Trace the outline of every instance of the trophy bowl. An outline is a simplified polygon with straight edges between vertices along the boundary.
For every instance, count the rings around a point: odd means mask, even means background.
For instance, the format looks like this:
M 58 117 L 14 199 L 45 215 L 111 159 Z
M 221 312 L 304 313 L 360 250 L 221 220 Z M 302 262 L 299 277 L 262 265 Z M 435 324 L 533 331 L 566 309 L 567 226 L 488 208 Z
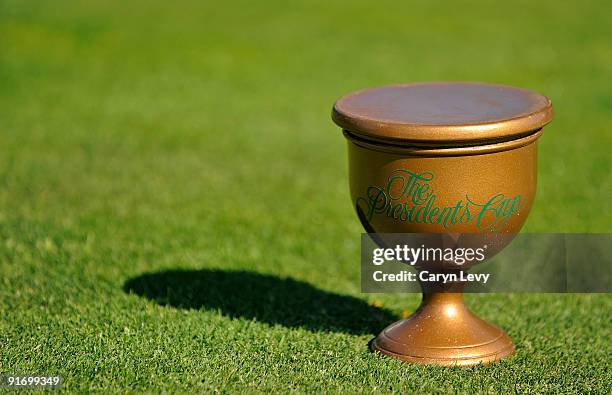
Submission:
M 477 83 L 453 82 L 438 82 L 386 86 L 359 91 L 345 96 L 335 103 L 332 114 L 333 121 L 339 125 L 348 141 L 350 194 L 359 219 L 368 233 L 406 233 L 433 234 L 453 240 L 456 245 L 492 244 L 500 251 L 522 227 L 532 206 L 536 188 L 537 164 L 537 141 L 553 114 L 551 100 L 536 92 L 507 86 Z M 470 365 L 493 362 L 514 353 L 514 344 L 504 332 L 474 315 L 464 304 L 460 284 L 452 283 L 431 287 L 421 283 L 423 290 L 422 304 L 412 315 L 387 327 L 370 343 L 373 350 L 410 363 L 449 365 Z M 416 270 L 451 271 L 458 269 L 441 261 L 418 265 Z

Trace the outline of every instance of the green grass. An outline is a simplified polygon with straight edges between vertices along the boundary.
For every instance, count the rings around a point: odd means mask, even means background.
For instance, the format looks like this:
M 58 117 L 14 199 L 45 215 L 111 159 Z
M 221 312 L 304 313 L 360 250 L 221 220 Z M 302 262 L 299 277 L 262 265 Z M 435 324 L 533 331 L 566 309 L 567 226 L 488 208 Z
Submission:
M 542 91 L 553 99 L 557 116 L 540 141 L 538 197 L 525 229 L 534 232 L 608 232 L 611 222 L 612 31 L 610 2 L 417 2 L 365 1 L 243 2 L 79 2 L 3 0 L 0 11 L 0 373 L 62 373 L 66 390 L 112 392 L 292 391 L 303 392 L 610 392 L 610 338 L 612 298 L 608 295 L 469 295 L 468 302 L 476 313 L 506 329 L 517 344 L 517 356 L 498 364 L 467 369 L 411 366 L 368 352 L 367 342 L 405 309 L 416 309 L 418 295 L 364 295 L 359 293 L 359 236 L 362 231 L 348 201 L 346 143 L 328 116 L 334 99 L 352 90 L 385 83 L 427 80 L 476 80 L 517 85 Z

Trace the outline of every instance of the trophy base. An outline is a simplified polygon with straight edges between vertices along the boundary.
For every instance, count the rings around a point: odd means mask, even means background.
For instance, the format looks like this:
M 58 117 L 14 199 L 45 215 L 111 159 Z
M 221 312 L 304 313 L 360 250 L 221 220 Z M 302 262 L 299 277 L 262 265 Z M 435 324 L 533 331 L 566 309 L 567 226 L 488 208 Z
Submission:
M 472 313 L 464 304 L 461 293 L 438 293 L 425 296 L 419 309 L 409 317 L 390 325 L 372 341 L 370 346 L 372 350 L 409 363 L 430 364 L 449 366 L 466 366 L 490 363 L 514 354 L 514 346 L 510 338 L 500 329 L 482 320 Z

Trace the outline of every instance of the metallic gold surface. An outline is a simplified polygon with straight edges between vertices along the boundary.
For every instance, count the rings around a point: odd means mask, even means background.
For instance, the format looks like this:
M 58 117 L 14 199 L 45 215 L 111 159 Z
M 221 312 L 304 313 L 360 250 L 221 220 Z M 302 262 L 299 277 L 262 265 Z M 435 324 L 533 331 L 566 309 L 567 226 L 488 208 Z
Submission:
M 548 98 L 536 92 L 519 88 L 500 85 L 478 83 L 450 82 L 427 83 L 392 85 L 358 91 L 344 96 L 334 104 L 332 115 L 333 120 L 344 129 L 372 140 L 387 141 L 396 144 L 411 144 L 417 142 L 449 143 L 470 142 L 503 138 L 512 139 L 521 134 L 542 128 L 552 119 L 553 113 L 552 104 Z
M 535 193 L 536 177 L 536 143 L 505 151 L 477 155 L 428 157 L 414 155 L 413 151 L 403 154 L 372 150 L 349 140 L 350 186 L 352 199 L 354 203 L 370 185 L 384 185 L 391 173 L 397 169 L 409 169 L 417 173 L 432 172 L 436 177 L 433 183 L 440 206 L 452 206 L 468 192 L 474 201 L 485 201 L 495 194 L 502 193 L 506 196 L 522 195 L 524 203 L 520 213 L 511 217 L 500 232 L 517 233 L 523 224 L 531 208 Z M 371 346 L 375 350 L 407 362 L 449 365 L 468 365 L 491 362 L 514 353 L 514 348 L 510 339 L 499 329 L 474 316 L 464 305 L 461 293 L 434 292 L 424 294 L 421 306 L 413 315 L 385 329 L 373 342 Z M 390 233 L 449 233 L 442 224 L 424 224 L 394 221 L 384 216 L 377 216 L 363 225 L 371 232 Z M 458 224 L 452 229 L 453 233 L 471 233 L 476 231 L 473 224 Z
M 387 120 L 373 121 L 384 134 L 370 140 L 362 130 L 343 131 L 348 140 L 350 189 L 353 204 L 364 227 L 370 233 L 433 233 L 459 235 L 464 234 L 513 234 L 519 232 L 532 206 L 535 195 L 537 171 L 537 140 L 541 134 L 541 126 L 550 120 L 552 109 L 548 100 L 545 111 L 536 117 L 530 110 L 535 108 L 534 102 L 527 100 L 522 106 L 514 102 L 506 103 L 505 89 L 515 92 L 516 88 L 501 88 L 502 92 L 496 97 L 486 97 L 502 108 L 495 113 L 510 116 L 496 124 L 489 120 L 489 129 L 468 129 L 465 123 L 459 123 L 459 128 L 450 127 L 444 119 L 434 128 L 435 119 L 420 129 L 411 124 L 404 128 Z M 475 316 L 464 306 L 460 284 L 446 284 L 434 291 L 425 289 L 421 307 L 409 317 L 387 327 L 370 345 L 373 350 L 407 362 L 446 365 L 471 365 L 495 361 L 512 354 L 515 350 L 512 342 L 504 332 Z M 412 220 L 391 215 L 396 211 L 371 210 L 380 202 L 367 194 L 390 184 L 389 180 L 406 173 L 428 175 L 428 192 L 435 193 L 435 204 L 440 207 L 452 207 L 467 199 L 471 202 L 496 202 L 482 211 L 484 215 L 468 221 L 444 222 Z M 440 84 L 434 84 L 435 89 L 429 92 L 420 85 L 417 94 L 409 93 L 410 100 L 401 100 L 401 95 L 394 97 L 401 103 L 410 103 L 417 99 L 412 96 L 440 94 Z M 478 113 L 478 108 L 471 107 L 472 113 L 455 119 L 485 120 L 491 112 Z M 340 126 L 366 124 L 360 123 L 363 118 L 353 114 L 360 122 L 337 118 L 335 109 L 334 118 Z M 453 108 L 453 100 L 461 102 L 460 98 L 447 99 L 443 101 L 443 109 Z M 518 97 L 535 98 L 544 96 L 522 90 Z M 408 181 L 399 180 L 400 188 L 388 193 L 397 197 Z M 364 114 L 378 114 L 380 110 L 364 108 L 359 109 Z M 409 140 L 397 142 L 388 136 L 403 136 Z M 372 103 L 379 96 L 363 99 L 361 103 Z M 432 264 L 429 269 L 446 270 L 444 266 Z M 402 119 L 400 106 L 391 111 L 399 114 L 396 119 Z M 439 108 L 429 109 L 429 114 L 439 113 Z M 462 136 L 461 143 L 453 138 L 457 133 Z M 461 89 L 473 93 L 474 89 L 466 88 L 464 83 Z M 414 117 L 409 109 L 405 118 Z M 403 84 L 402 93 L 410 90 Z M 425 144 L 413 143 L 420 140 L 429 142 Z M 475 84 L 476 92 L 482 84 Z M 463 107 L 456 105 L 457 112 Z M 430 97 L 428 102 L 437 102 Z M 420 134 L 428 138 L 419 139 Z
M 493 142 L 489 144 L 466 146 L 445 146 L 431 147 L 414 145 L 412 146 L 407 146 L 387 144 L 363 139 L 345 130 L 344 135 L 356 144 L 366 148 L 378 151 L 392 153 L 407 155 L 428 157 L 435 156 L 441 156 L 474 155 L 491 153 L 518 148 L 535 142 L 542 135 L 542 129 L 527 135 L 513 140 L 498 142 Z

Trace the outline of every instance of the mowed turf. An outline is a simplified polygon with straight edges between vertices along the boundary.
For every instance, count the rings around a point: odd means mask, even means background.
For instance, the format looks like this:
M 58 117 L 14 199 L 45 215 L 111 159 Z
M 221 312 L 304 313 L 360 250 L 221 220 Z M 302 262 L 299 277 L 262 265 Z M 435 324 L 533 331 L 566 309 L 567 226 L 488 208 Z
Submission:
M 407 365 L 369 352 L 366 344 L 382 327 L 418 306 L 419 295 L 363 295 L 359 287 L 359 244 L 361 228 L 348 200 L 346 142 L 329 117 L 332 101 L 351 90 L 388 83 L 428 80 L 475 80 L 521 86 L 542 91 L 553 99 L 557 116 L 540 141 L 538 195 L 525 229 L 534 232 L 610 232 L 612 96 L 612 8 L 609 2 L 394 2 L 390 1 L 216 2 L 3 1 L 0 11 L 0 373 L 62 374 L 65 390 L 112 392 L 246 392 L 263 391 L 296 392 L 611 392 L 610 375 L 612 297 L 608 295 L 471 295 L 466 298 L 474 312 L 507 330 L 517 344 L 517 355 L 498 364 L 464 369 Z

